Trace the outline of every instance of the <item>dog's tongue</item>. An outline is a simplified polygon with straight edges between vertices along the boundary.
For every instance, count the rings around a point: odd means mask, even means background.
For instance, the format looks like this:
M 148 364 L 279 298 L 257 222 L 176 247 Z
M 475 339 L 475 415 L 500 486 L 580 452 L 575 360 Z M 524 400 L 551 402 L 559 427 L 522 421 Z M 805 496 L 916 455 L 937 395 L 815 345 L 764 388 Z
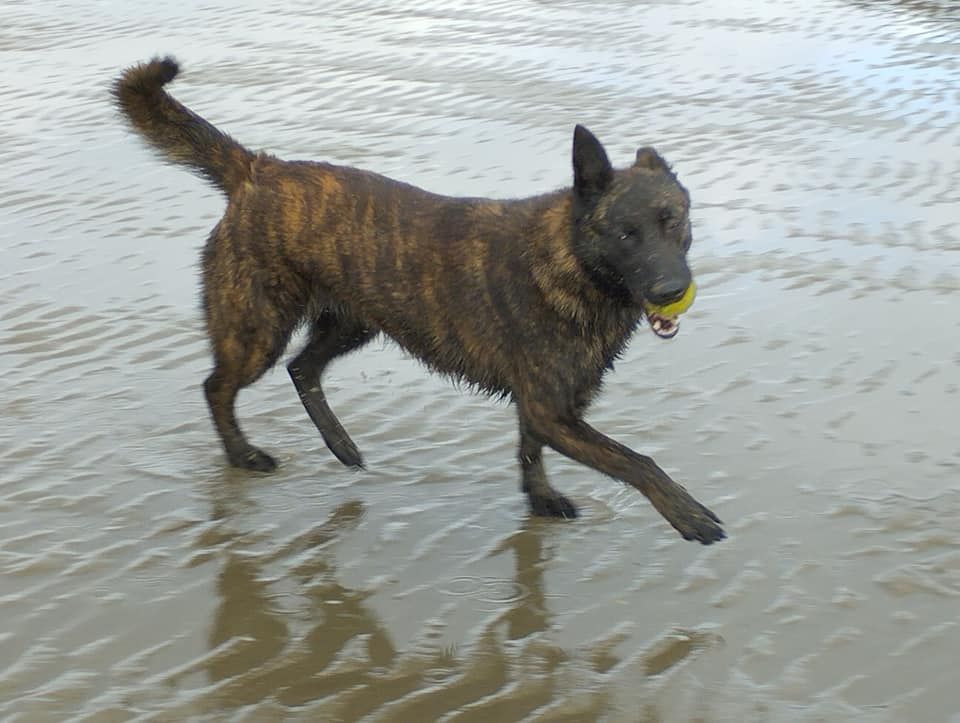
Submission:
M 651 312 L 648 316 L 648 322 L 653 333 L 661 339 L 669 339 L 674 337 L 679 331 L 679 320 L 676 316 L 672 318 L 659 315 Z

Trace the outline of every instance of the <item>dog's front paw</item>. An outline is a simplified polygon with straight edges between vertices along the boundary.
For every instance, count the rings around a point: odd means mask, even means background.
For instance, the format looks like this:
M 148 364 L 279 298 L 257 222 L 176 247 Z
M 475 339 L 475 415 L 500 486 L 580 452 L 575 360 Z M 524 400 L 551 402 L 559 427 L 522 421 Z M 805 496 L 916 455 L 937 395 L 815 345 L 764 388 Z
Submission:
M 660 514 L 687 540 L 698 541 L 707 546 L 726 537 L 721 520 L 710 510 L 699 502 L 681 485 L 665 476 L 661 481 L 647 492 L 648 498 Z
M 552 494 L 544 495 L 529 495 L 528 500 L 531 513 L 536 516 L 564 518 L 565 519 L 573 519 L 578 517 L 579 513 L 577 507 L 566 497 L 558 492 L 553 492 Z
M 708 545 L 726 538 L 721 521 L 714 513 L 691 496 L 688 495 L 687 508 L 681 518 L 668 520 L 684 539 L 690 541 L 697 541 L 704 545 Z

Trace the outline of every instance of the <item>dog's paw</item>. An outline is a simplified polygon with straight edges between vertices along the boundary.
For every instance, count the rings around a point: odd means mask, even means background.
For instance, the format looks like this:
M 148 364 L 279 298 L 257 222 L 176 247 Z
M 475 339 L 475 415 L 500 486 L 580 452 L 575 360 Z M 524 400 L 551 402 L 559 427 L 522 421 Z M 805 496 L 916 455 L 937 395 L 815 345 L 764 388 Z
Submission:
M 229 455 L 230 464 L 236 467 L 253 471 L 266 472 L 272 472 L 278 467 L 277 462 L 268 454 L 252 446 L 239 453 Z
M 690 496 L 688 509 L 681 520 L 669 520 L 685 540 L 692 541 L 697 541 L 704 545 L 708 545 L 726 538 L 726 534 L 723 529 L 721 520 L 709 509 Z
M 323 437 L 329 449 L 342 464 L 348 467 L 363 468 L 364 466 L 362 455 L 352 439 L 344 433 L 342 436 L 337 436 Z
M 579 514 L 577 507 L 566 497 L 558 492 L 548 495 L 529 495 L 528 498 L 531 514 L 544 517 L 554 517 L 568 519 L 578 518 Z

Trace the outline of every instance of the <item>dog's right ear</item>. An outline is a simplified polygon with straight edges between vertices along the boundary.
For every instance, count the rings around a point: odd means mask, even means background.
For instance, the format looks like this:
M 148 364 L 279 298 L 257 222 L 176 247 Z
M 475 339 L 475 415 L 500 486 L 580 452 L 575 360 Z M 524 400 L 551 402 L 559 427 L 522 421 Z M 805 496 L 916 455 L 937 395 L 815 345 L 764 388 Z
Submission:
M 584 126 L 577 124 L 574 131 L 573 146 L 574 192 L 581 201 L 587 203 L 592 203 L 604 192 L 613 180 L 613 170 L 605 150 L 597 138 Z
M 637 151 L 634 166 L 648 170 L 669 172 L 670 168 L 666 161 L 660 156 L 654 148 L 650 147 L 642 147 Z

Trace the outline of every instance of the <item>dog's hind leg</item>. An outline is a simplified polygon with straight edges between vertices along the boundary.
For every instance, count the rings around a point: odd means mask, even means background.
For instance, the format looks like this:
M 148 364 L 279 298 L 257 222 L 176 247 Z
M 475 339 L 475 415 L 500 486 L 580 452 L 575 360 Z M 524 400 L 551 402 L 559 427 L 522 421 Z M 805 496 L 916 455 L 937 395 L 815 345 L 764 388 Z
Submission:
M 519 457 L 522 474 L 522 491 L 527 494 L 530 511 L 533 515 L 566 518 L 576 518 L 579 514 L 577 508 L 569 499 L 552 487 L 547 479 L 542 457 L 543 445 L 530 434 L 521 419 L 520 430 Z
M 359 348 L 375 336 L 376 332 L 361 324 L 343 319 L 328 311 L 322 314 L 312 328 L 309 341 L 303 351 L 288 364 L 288 371 L 306 410 L 332 453 L 346 466 L 363 467 L 363 461 L 360 452 L 328 405 L 321 386 L 321 377 L 327 365 L 337 357 Z
M 215 366 L 213 371 L 204 383 L 205 394 L 215 426 L 221 438 L 230 464 L 237 467 L 264 472 L 272 471 L 278 466 L 271 456 L 250 444 L 238 424 L 235 413 L 235 401 L 239 390 L 253 383 L 277 360 L 286 343 L 286 336 L 279 338 L 268 331 L 263 334 L 252 333 L 249 328 L 243 336 L 213 336 Z

